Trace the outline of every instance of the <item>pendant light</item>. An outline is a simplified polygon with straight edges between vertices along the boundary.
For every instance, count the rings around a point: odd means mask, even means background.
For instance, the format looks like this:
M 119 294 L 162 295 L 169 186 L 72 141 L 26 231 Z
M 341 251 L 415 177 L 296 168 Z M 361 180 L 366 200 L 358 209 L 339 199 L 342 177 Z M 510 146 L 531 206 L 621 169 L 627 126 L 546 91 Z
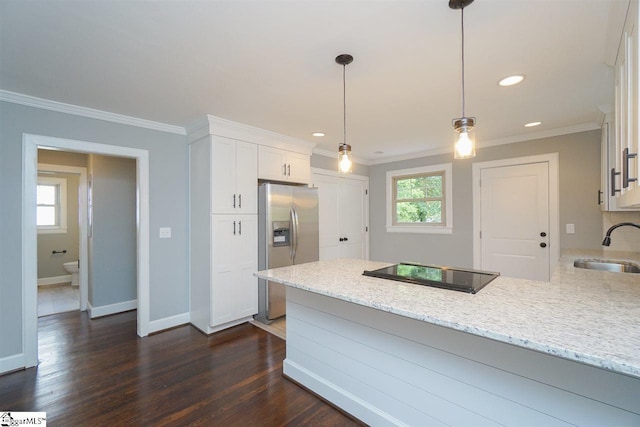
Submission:
M 346 69 L 346 65 L 350 64 L 353 60 L 352 56 L 348 54 L 341 54 L 335 58 L 335 62 L 343 66 L 343 141 L 339 146 L 339 152 L 338 171 L 341 173 L 350 173 L 352 169 L 351 146 L 346 143 Z
M 474 129 L 476 120 L 475 117 L 465 117 L 465 83 L 464 79 L 465 75 L 464 48 L 464 8 L 472 3 L 474 0 L 449 0 L 449 7 L 452 9 L 461 9 L 461 28 L 462 42 L 461 46 L 462 58 L 461 64 L 462 76 L 462 117 L 453 120 L 453 124 L 455 137 L 454 154 L 454 159 L 462 159 L 475 157 L 475 133 Z

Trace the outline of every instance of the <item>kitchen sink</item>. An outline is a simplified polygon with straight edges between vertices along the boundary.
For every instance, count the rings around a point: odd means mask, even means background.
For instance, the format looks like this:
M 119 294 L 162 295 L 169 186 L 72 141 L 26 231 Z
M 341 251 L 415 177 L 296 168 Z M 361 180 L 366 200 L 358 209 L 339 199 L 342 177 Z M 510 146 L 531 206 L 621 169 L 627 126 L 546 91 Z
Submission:
M 578 260 L 574 261 L 574 267 L 594 270 L 614 272 L 633 273 L 640 273 L 640 266 L 631 262 L 621 261 L 595 260 L 588 260 Z

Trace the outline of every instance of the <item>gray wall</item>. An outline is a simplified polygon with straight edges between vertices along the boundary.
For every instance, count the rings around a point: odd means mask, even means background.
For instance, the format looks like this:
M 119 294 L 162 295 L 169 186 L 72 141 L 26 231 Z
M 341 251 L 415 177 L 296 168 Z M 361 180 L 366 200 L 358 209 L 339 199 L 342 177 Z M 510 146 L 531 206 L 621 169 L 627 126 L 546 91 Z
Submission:
M 316 154 L 311 155 L 311 167 L 329 170 L 337 171 L 338 169 L 337 165 L 338 159 Z M 369 176 L 369 166 L 364 165 L 356 163 L 354 163 L 352 169 L 352 173 L 356 175 Z
M 92 203 L 93 207 L 92 234 L 89 240 L 89 303 L 94 307 L 98 307 L 137 299 L 137 284 L 136 209 L 137 205 L 136 194 L 136 161 L 132 159 L 98 155 L 91 155 L 89 172 L 92 177 Z
M 560 230 L 560 248 L 580 248 L 599 249 L 602 238 L 602 214 L 596 202 L 597 191 L 600 185 L 600 130 L 593 131 L 479 149 L 475 158 L 470 160 L 453 161 L 452 154 L 434 156 L 378 165 L 370 167 L 370 191 L 371 259 L 390 262 L 411 261 L 465 267 L 473 267 L 472 215 L 473 211 L 472 188 L 472 163 L 549 153 L 559 152 Z M 454 230 L 452 235 L 388 233 L 385 229 L 386 171 L 442 163 L 453 162 L 453 191 Z M 566 223 L 575 223 L 576 235 L 565 234 Z
M 67 174 L 57 173 L 59 174 L 38 174 L 43 177 L 62 178 L 67 180 L 67 208 L 66 212 L 67 220 L 67 229 L 66 233 L 45 234 L 38 234 L 37 238 L 38 278 L 45 278 L 69 275 L 62 265 L 67 262 L 74 261 L 79 259 L 79 225 L 78 210 L 79 206 L 78 199 L 79 175 Z M 53 251 L 61 251 L 67 249 L 67 253 L 52 254 Z
M 22 133 L 37 134 L 149 150 L 150 168 L 150 317 L 152 321 L 188 312 L 188 178 L 188 153 L 185 136 L 55 112 L 0 101 L 0 238 L 0 343 L 0 358 L 22 353 L 22 275 L 21 270 L 22 258 Z M 172 227 L 172 238 L 159 240 L 158 230 L 162 226 Z

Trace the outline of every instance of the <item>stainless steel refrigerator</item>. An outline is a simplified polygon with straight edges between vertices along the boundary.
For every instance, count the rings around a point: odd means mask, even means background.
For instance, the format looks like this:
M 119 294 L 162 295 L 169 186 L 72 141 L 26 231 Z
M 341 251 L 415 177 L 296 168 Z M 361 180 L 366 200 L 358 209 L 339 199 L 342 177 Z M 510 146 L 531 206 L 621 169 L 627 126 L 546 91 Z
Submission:
M 266 183 L 259 186 L 258 197 L 258 266 L 260 270 L 275 268 L 315 261 L 319 260 L 318 197 L 318 190 L 313 188 Z M 269 324 L 274 319 L 285 316 L 285 285 L 259 279 L 259 312 L 255 319 Z

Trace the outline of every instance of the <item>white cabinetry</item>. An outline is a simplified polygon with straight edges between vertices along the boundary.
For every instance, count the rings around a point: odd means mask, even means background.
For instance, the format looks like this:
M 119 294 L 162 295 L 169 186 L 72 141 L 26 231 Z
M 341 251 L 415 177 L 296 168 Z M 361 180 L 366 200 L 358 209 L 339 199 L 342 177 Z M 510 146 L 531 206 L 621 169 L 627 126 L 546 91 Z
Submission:
M 211 136 L 211 212 L 217 214 L 235 214 L 240 213 L 257 214 L 257 206 L 257 145 L 222 137 Z
M 191 252 L 190 271 L 191 306 L 190 313 L 191 323 L 204 332 L 211 333 L 250 320 L 257 311 L 257 279 L 252 275 L 257 269 L 257 145 L 208 135 L 190 143 L 190 248 Z M 236 198 L 236 206 L 232 207 L 234 194 Z
M 258 157 L 259 161 L 258 170 L 258 179 L 308 184 L 310 181 L 310 156 L 305 154 L 280 149 L 268 146 L 260 146 Z
M 616 198 L 615 202 L 616 207 L 623 208 L 640 206 L 640 188 L 638 181 L 640 174 L 638 159 L 639 144 L 638 137 L 638 115 L 640 111 L 638 107 L 638 84 L 640 83 L 638 61 L 638 0 L 630 0 L 623 32 L 620 40 L 614 72 L 614 126 L 610 131 L 614 137 L 614 156 L 610 160 L 611 171 L 609 177 L 611 188 Z
M 349 258 L 368 259 L 369 252 L 368 247 L 368 178 L 351 175 L 343 176 L 327 171 L 316 169 L 313 174 L 313 186 L 318 188 L 319 196 L 319 230 L 320 260 L 340 258 Z
M 211 215 L 211 244 L 212 248 L 211 263 L 212 273 L 210 303 L 210 327 L 214 328 L 241 319 L 249 317 L 258 312 L 258 298 L 257 279 L 252 275 L 257 269 L 257 215 Z

